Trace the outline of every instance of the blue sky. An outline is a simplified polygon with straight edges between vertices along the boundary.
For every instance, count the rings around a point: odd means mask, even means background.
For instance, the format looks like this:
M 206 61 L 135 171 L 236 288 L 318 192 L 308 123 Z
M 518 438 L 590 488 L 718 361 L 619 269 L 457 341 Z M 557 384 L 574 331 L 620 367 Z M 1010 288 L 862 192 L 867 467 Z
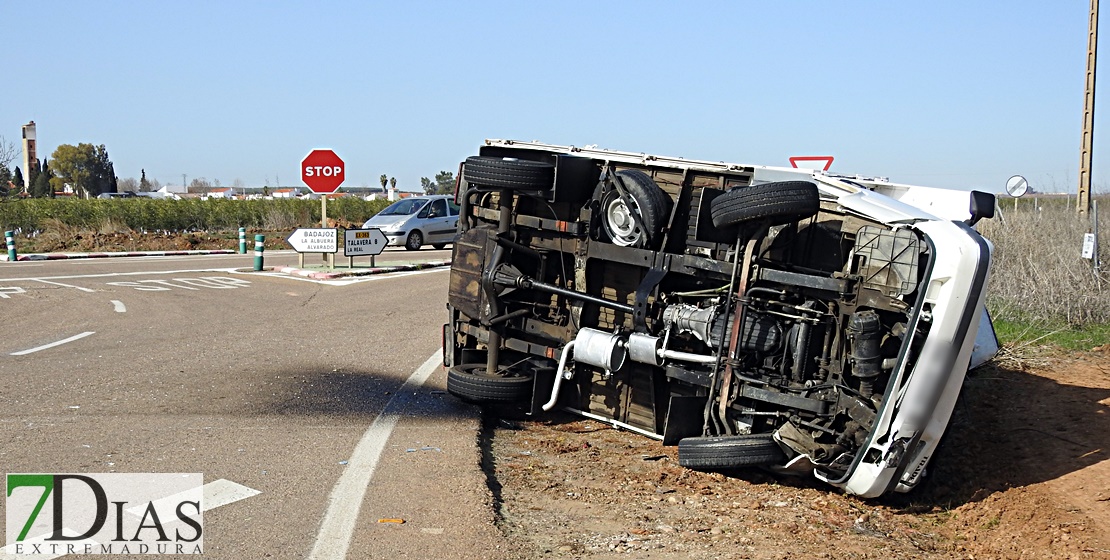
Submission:
M 346 186 L 375 185 L 381 173 L 396 177 L 400 188 L 419 191 L 419 177 L 452 170 L 486 138 L 508 138 L 764 165 L 787 165 L 790 155 L 834 155 L 833 171 L 886 176 L 897 182 L 999 191 L 1011 174 L 1024 174 L 1038 191 L 1074 191 L 1078 171 L 1089 1 L 1044 2 L 572 2 L 467 2 L 1 1 L 6 85 L 0 93 L 0 136 L 18 143 L 21 124 L 36 120 L 41 154 L 50 155 L 58 144 L 105 144 L 119 177 L 138 177 L 141 169 L 166 185 L 197 177 L 249 185 L 300 185 L 299 163 L 313 148 L 332 148 L 346 161 Z M 1094 184 L 1110 191 L 1110 131 L 1095 135 Z M 1104 94 L 1096 104 L 1096 131 L 1110 124 Z

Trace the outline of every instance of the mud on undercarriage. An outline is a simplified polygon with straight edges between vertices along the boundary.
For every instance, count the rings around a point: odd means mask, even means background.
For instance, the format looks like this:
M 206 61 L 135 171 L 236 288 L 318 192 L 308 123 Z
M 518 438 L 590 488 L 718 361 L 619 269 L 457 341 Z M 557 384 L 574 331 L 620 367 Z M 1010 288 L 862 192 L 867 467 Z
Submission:
M 810 175 L 779 173 L 785 180 L 760 180 L 764 169 L 493 140 L 463 164 L 457 198 L 462 210 L 452 261 L 444 352 L 449 392 L 467 401 L 518 405 L 535 414 L 558 407 L 616 424 L 679 446 L 680 464 L 703 470 L 767 465 L 811 471 L 829 482 L 844 484 L 860 462 L 893 463 L 896 481 L 915 483 L 923 470 L 920 441 L 886 442 L 881 453 L 868 445 L 895 437 L 890 423 L 895 411 L 885 403 L 904 397 L 915 364 L 932 329 L 937 295 L 930 292 L 935 246 L 920 230 L 877 221 L 845 207 Z M 943 404 L 942 387 L 934 389 Z

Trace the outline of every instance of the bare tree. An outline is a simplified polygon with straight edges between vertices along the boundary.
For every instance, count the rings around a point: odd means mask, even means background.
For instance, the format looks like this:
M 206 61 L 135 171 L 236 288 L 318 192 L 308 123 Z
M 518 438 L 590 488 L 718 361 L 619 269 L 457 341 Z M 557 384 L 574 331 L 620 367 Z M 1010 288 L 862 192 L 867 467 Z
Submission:
M 119 192 L 140 192 L 139 181 L 132 177 L 118 179 L 117 187 Z
M 0 167 L 4 167 L 6 168 L 21 155 L 21 150 L 16 143 L 8 141 L 2 136 L 0 136 Z
M 208 180 L 203 177 L 195 178 L 189 183 L 188 192 L 207 194 L 213 189 L 212 185 Z

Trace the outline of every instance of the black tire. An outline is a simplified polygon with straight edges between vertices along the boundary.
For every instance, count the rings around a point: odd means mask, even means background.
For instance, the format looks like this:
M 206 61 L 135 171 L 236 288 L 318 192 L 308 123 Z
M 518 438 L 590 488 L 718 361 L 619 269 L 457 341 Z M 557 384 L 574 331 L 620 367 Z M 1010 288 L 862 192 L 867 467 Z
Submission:
M 696 470 L 710 470 L 781 464 L 786 460 L 786 455 L 770 435 L 747 435 L 745 436 L 715 437 L 691 437 L 680 440 L 678 449 L 679 465 Z
M 534 382 L 530 375 L 516 374 L 505 375 L 489 374 L 485 363 L 481 364 L 461 364 L 449 369 L 447 381 L 447 392 L 466 401 L 478 403 L 510 403 L 530 400 Z
M 623 179 L 623 184 L 632 200 L 633 208 L 629 209 L 615 188 L 606 193 L 601 202 L 601 213 L 602 229 L 611 242 L 617 245 L 641 248 L 655 249 L 662 238 L 661 232 L 668 218 L 670 207 L 670 199 L 650 176 L 639 170 L 624 170 L 615 174 Z M 639 227 L 629 212 L 635 212 L 639 215 L 643 228 Z
M 438 244 L 434 244 L 432 245 L 434 249 L 441 250 L 445 248 L 446 246 L 446 244 L 440 243 Z
M 554 184 L 554 165 L 547 163 L 520 159 L 483 156 L 467 157 L 462 173 L 463 177 L 470 185 L 513 190 L 549 190 Z
M 808 218 L 817 213 L 820 201 L 818 189 L 815 184 L 805 181 L 785 181 L 735 188 L 717 197 L 711 204 L 711 214 L 713 223 L 716 227 L 721 228 L 755 220 L 768 220 L 770 225 L 780 225 Z
M 405 248 L 408 250 L 419 250 L 423 244 L 423 238 L 421 232 L 414 230 L 408 234 L 405 244 Z

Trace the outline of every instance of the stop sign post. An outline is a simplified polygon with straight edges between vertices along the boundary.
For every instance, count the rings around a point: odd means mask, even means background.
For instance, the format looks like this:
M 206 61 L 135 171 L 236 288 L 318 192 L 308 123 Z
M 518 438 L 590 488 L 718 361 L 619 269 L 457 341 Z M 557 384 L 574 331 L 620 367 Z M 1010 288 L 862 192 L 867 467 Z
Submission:
M 312 192 L 322 194 L 321 201 L 321 228 L 327 228 L 327 217 L 326 208 L 327 194 L 335 192 L 345 179 L 345 165 L 343 161 L 334 151 L 327 149 L 315 149 L 307 155 L 301 163 L 301 172 L 302 180 Z M 325 255 L 329 268 L 334 268 L 334 253 L 329 253 Z

